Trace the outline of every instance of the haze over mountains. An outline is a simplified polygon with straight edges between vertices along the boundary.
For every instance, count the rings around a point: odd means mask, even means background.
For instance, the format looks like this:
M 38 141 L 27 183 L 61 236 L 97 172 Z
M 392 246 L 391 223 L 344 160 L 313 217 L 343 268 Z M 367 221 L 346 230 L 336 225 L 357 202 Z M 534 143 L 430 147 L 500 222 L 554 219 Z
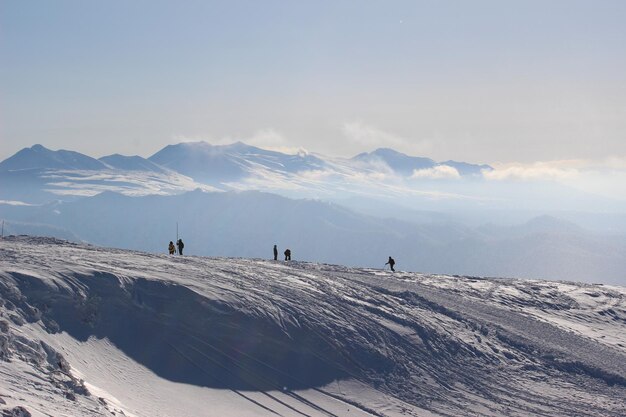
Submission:
M 441 273 L 559 279 L 626 284 L 626 216 L 617 214 L 557 212 L 545 209 L 513 210 L 524 207 L 521 196 L 542 205 L 541 194 L 572 205 L 583 196 L 556 184 L 547 190 L 525 192 L 526 184 L 506 184 L 511 194 L 522 193 L 505 204 L 487 196 L 505 186 L 485 180 L 483 174 L 492 170 L 491 166 L 452 161 L 439 163 L 427 158 L 409 156 L 384 148 L 350 158 L 332 158 L 303 152 L 292 155 L 237 143 L 217 146 L 202 142 L 169 145 L 150 157 L 111 155 L 97 159 L 71 151 L 53 151 L 39 145 L 24 149 L 0 163 L 0 218 L 5 220 L 6 233 L 42 234 L 108 246 L 161 252 L 175 236 L 177 222 L 190 254 L 220 256 L 267 257 L 273 244 L 291 248 L 296 259 L 356 266 L 381 267 L 389 254 L 397 257 L 399 269 Z

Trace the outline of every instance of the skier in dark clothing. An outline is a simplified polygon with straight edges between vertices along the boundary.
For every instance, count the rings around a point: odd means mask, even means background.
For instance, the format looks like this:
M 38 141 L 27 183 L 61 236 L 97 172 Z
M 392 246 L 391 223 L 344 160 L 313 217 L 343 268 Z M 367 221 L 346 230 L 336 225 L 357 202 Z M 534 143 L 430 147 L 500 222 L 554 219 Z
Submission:
M 291 253 L 290 249 L 286 249 L 284 253 L 285 257 L 285 261 L 291 260 Z
M 389 265 L 392 272 L 395 272 L 394 265 L 395 265 L 395 261 L 390 255 L 387 263 L 385 263 L 385 265 Z
M 184 244 L 182 240 L 183 239 L 178 239 L 177 243 L 176 244 L 178 248 L 179 255 L 183 255 L 183 252 Z
M 277 260 L 278 254 L 278 252 L 277 245 L 274 245 L 273 250 L 274 260 Z

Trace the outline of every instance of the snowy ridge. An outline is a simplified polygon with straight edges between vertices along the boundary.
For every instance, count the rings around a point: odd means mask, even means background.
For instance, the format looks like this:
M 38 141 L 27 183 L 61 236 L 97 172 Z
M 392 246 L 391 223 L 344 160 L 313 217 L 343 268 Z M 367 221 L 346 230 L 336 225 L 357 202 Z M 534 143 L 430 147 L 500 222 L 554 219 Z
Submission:
M 253 259 L 175 257 L 73 244 L 48 238 L 14 237 L 0 240 L 0 411 L 25 407 L 32 415 L 249 416 L 626 416 L 626 288 L 602 285 L 426 275 L 295 262 L 287 263 Z

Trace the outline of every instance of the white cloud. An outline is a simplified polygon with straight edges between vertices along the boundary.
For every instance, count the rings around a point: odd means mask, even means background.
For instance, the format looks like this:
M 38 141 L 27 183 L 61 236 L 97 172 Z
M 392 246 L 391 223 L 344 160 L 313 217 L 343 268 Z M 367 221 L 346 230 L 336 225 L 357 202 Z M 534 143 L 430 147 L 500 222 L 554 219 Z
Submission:
M 249 137 L 239 137 L 225 136 L 218 138 L 212 137 L 211 135 L 199 136 L 176 136 L 174 139 L 178 142 L 195 142 L 204 141 L 214 145 L 228 145 L 238 141 L 241 141 L 249 145 L 258 147 L 263 149 L 275 151 L 293 155 L 297 154 L 306 155 L 309 151 L 301 147 L 294 147 L 285 136 L 273 128 L 264 128 L 256 131 Z
M 26 203 L 21 201 L 11 200 L 0 200 L 0 205 L 22 206 L 33 206 L 33 204 Z
M 626 157 L 608 157 L 604 162 L 603 166 L 610 169 L 621 170 L 626 170 Z
M 403 138 L 373 127 L 365 125 L 359 122 L 352 122 L 343 124 L 343 132 L 346 137 L 356 143 L 367 146 L 376 146 L 384 143 L 388 146 L 400 146 L 404 145 L 408 142 Z
M 309 153 L 305 149 L 291 146 L 290 142 L 279 132 L 271 128 L 257 130 L 251 137 L 242 140 L 247 144 L 265 149 L 272 150 L 288 154 L 296 154 Z
M 430 142 L 425 140 L 417 141 L 402 137 L 394 134 L 360 122 L 350 122 L 343 125 L 342 130 L 345 137 L 352 142 L 366 148 L 389 147 L 399 151 L 421 154 L 427 154 L 432 150 L 432 146 Z
M 590 193 L 624 201 L 626 201 L 626 170 L 622 170 L 612 169 L 613 170 L 593 171 L 587 171 L 582 173 L 576 180 L 565 183 L 574 188 Z
M 432 168 L 418 170 L 414 170 L 411 178 L 416 179 L 457 179 L 461 177 L 457 169 L 446 165 L 439 165 Z
M 175 143 L 184 143 L 207 142 L 213 144 L 213 140 L 209 137 L 200 135 L 195 135 L 191 136 L 187 135 L 176 135 L 172 138 Z
M 555 181 L 588 193 L 605 196 L 613 199 L 626 200 L 626 158 L 616 157 L 595 160 L 563 160 L 540 162 L 529 164 L 493 164 L 494 171 L 483 170 L 483 177 L 489 180 L 500 181 L 512 180 L 523 181 Z
M 373 172 L 382 174 L 389 177 L 393 177 L 397 176 L 393 170 L 389 166 L 386 162 L 379 158 L 371 158 L 365 161 L 350 161 L 350 165 L 358 170 L 362 170 L 364 172 Z
M 306 180 L 317 181 L 322 181 L 330 179 L 335 176 L 337 176 L 337 172 L 330 170 L 307 170 L 305 171 L 301 171 L 297 173 L 298 176 Z
M 576 160 L 537 162 L 530 164 L 521 164 L 517 163 L 509 164 L 495 164 L 492 170 L 482 170 L 483 177 L 489 180 L 571 180 L 577 178 L 580 173 L 580 168 L 585 165 L 584 161 Z

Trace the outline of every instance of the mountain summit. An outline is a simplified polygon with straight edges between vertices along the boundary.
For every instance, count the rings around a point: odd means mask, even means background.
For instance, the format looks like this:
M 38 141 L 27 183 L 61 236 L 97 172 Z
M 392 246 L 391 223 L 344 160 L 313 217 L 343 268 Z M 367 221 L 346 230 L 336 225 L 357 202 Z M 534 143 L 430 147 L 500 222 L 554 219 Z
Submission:
M 239 142 L 228 145 L 212 145 L 206 142 L 187 142 L 167 146 L 148 159 L 153 162 L 176 171 L 200 181 L 216 182 L 236 180 L 250 175 L 259 170 L 289 173 L 293 173 L 315 169 L 319 169 L 325 167 L 325 162 L 315 156 L 298 154 L 292 155 L 262 149 Z
M 411 176 L 416 171 L 434 168 L 438 166 L 446 166 L 454 168 L 460 175 L 476 175 L 480 174 L 482 170 L 491 170 L 492 168 L 488 165 L 479 165 L 449 160 L 449 161 L 439 163 L 429 158 L 412 156 L 407 155 L 389 148 L 379 148 L 371 152 L 360 153 L 351 159 L 354 161 L 371 164 L 384 163 L 393 171 L 403 176 Z
M 379 148 L 374 151 L 367 153 L 367 152 L 359 154 L 352 158 L 355 161 L 371 163 L 383 162 L 389 166 L 394 171 L 405 176 L 411 176 L 415 170 L 426 169 L 434 167 L 437 163 L 433 160 L 429 158 L 409 156 L 389 148 Z
M 98 170 L 107 168 L 105 164 L 93 158 L 77 152 L 64 150 L 53 151 L 39 144 L 37 144 L 29 148 L 25 148 L 0 163 L 0 171 L 35 169 L 79 170 Z
M 109 168 L 131 171 L 158 172 L 162 173 L 166 171 L 164 168 L 158 165 L 153 162 L 139 156 L 126 156 L 118 154 L 114 154 L 99 158 L 99 161 L 104 162 Z

